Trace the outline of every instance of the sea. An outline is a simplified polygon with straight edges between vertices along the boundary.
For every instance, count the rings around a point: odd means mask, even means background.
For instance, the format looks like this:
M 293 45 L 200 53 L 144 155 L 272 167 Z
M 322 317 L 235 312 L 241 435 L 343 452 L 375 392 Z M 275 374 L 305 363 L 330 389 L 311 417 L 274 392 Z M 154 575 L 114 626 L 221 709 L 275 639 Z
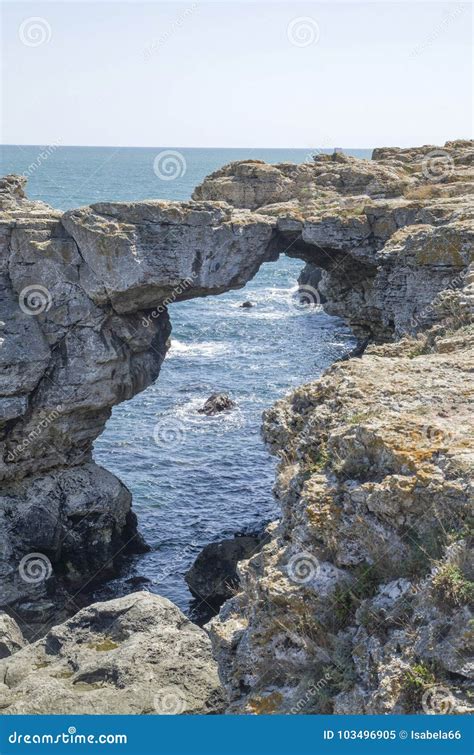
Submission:
M 355 341 L 342 320 L 326 315 L 318 305 L 295 306 L 295 292 L 303 261 L 282 257 L 276 262 L 266 263 L 243 290 L 169 305 L 172 326 L 171 345 L 157 381 L 132 399 L 115 407 L 104 432 L 94 443 L 94 459 L 115 474 L 130 488 L 140 530 L 151 551 L 126 558 L 120 576 L 95 591 L 94 599 L 106 599 L 144 588 L 169 598 L 191 617 L 200 615 L 200 606 L 192 598 L 183 576 L 205 545 L 244 532 L 257 531 L 280 514 L 272 492 L 277 461 L 264 446 L 260 431 L 263 411 L 298 385 L 314 380 L 334 361 L 350 351 Z M 253 158 L 273 163 L 310 161 L 315 150 L 295 149 L 212 149 L 27 146 L 0 146 L 0 174 L 17 173 L 28 175 L 27 195 L 63 210 L 104 200 L 189 199 L 195 186 L 208 174 L 231 161 Z M 213 392 L 227 392 L 236 404 L 235 409 L 209 418 L 197 411 Z M 345 153 L 370 160 L 372 150 L 344 149 Z M 256 306 L 246 309 L 240 305 L 248 299 Z

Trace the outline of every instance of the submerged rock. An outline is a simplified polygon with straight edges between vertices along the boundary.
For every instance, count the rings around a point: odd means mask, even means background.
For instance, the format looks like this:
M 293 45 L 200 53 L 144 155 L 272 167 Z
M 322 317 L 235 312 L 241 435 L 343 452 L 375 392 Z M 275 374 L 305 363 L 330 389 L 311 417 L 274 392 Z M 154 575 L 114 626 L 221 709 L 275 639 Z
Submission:
M 240 304 L 241 308 L 248 309 L 253 308 L 255 305 L 250 301 L 245 301 L 241 305 Z
M 205 632 L 191 622 L 167 599 L 145 592 L 138 592 L 116 600 L 94 604 L 82 610 L 65 623 L 51 629 L 45 637 L 0 662 L 0 708 L 3 714 L 208 714 L 223 712 L 224 698 L 219 682 L 216 664 L 212 657 L 210 642 Z
M 233 408 L 237 405 L 235 403 L 227 394 L 219 393 L 215 393 L 210 396 L 202 407 L 197 412 L 211 416 Z

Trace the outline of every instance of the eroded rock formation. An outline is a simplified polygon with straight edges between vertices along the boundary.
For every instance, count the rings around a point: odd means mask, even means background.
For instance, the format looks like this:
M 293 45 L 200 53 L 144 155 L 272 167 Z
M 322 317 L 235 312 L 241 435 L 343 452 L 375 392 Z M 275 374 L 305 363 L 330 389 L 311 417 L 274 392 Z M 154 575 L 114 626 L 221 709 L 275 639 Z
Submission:
M 372 163 L 340 155 L 320 155 L 308 164 L 270 166 L 254 161 L 230 164 L 205 180 L 190 202 L 101 203 L 62 214 L 24 197 L 24 180 L 9 176 L 0 183 L 2 346 L 0 496 L 0 603 L 34 635 L 80 608 L 84 587 L 113 573 L 118 557 L 128 548 L 142 547 L 130 507 L 130 495 L 120 481 L 92 462 L 91 447 L 115 405 L 149 385 L 158 376 L 170 330 L 167 303 L 244 286 L 263 262 L 286 252 L 324 270 L 320 285 L 328 312 L 344 316 L 357 334 L 376 342 L 361 359 L 337 364 L 318 382 L 300 389 L 265 415 L 265 436 L 281 461 L 276 490 L 284 516 L 269 545 L 241 567 L 241 592 L 224 606 L 211 628 L 220 673 L 235 712 L 327 711 L 382 712 L 419 709 L 421 693 L 435 686 L 448 689 L 450 711 L 464 710 L 470 669 L 462 644 L 472 639 L 467 602 L 472 592 L 467 554 L 467 517 L 472 501 L 468 484 L 473 442 L 465 427 L 469 409 L 472 356 L 473 144 L 455 141 L 440 149 L 378 150 Z
M 54 627 L 41 639 L 0 662 L 0 709 L 2 714 L 177 714 L 210 714 L 223 712 L 225 699 L 220 686 L 216 664 L 212 657 L 210 642 L 206 634 L 182 614 L 176 606 L 166 599 L 146 592 L 138 592 L 116 600 L 90 605 L 65 623 Z
M 404 198 L 360 202 L 346 214 L 342 204 L 324 209 L 325 198 L 305 206 L 301 198 L 290 203 L 303 209 L 302 236 L 322 251 L 335 228 L 350 228 L 355 247 L 335 271 L 330 262 L 323 274 L 329 310 L 347 316 L 356 331 L 396 342 L 367 348 L 363 357 L 334 365 L 320 380 L 300 388 L 265 413 L 263 431 L 267 444 L 281 458 L 275 491 L 282 508 L 282 520 L 264 550 L 239 566 L 242 591 L 227 603 L 209 626 L 222 677 L 231 699 L 229 711 L 243 713 L 451 713 L 473 711 L 469 691 L 474 677 L 472 615 L 474 596 L 472 541 L 474 438 L 472 433 L 474 352 L 473 188 L 471 164 L 474 154 L 472 143 L 455 143 L 444 150 L 441 180 L 404 187 Z M 409 151 L 381 150 L 375 154 L 386 165 L 407 165 L 409 175 L 419 177 L 430 148 Z M 358 274 L 352 288 L 349 271 L 359 259 L 368 271 L 365 279 Z M 211 176 L 206 197 L 218 192 Z M 337 236 L 331 249 L 340 248 Z M 355 229 L 364 230 L 358 241 Z

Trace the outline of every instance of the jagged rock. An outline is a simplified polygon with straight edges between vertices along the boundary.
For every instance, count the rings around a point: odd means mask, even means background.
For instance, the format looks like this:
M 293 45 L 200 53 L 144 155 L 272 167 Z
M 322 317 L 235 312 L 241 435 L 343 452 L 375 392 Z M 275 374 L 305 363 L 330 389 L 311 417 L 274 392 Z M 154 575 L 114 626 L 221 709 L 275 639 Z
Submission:
M 251 557 L 268 541 L 268 536 L 264 533 L 252 535 L 242 535 L 208 544 L 199 554 L 192 566 L 185 575 L 185 579 L 192 594 L 199 601 L 203 601 L 217 611 L 224 601 L 233 595 L 239 584 L 237 569 L 238 562 Z
M 202 407 L 197 412 L 211 416 L 235 407 L 235 403 L 227 394 L 215 393 L 210 396 Z
M 324 304 L 326 300 L 325 296 L 320 292 L 320 285 L 322 280 L 323 272 L 320 268 L 310 263 L 307 263 L 298 276 L 298 286 L 306 291 L 308 287 L 313 292 L 315 292 L 314 299 L 318 304 Z
M 94 604 L 82 610 L 65 623 L 51 629 L 45 637 L 0 662 L 0 709 L 3 714 L 162 714 L 209 714 L 223 712 L 224 697 L 219 683 L 216 664 L 212 658 L 210 643 L 206 633 L 191 622 L 167 599 L 145 592 L 138 592 L 116 600 Z
M 447 142 L 441 162 L 430 163 L 432 148 L 376 152 L 374 162 L 334 154 L 300 166 L 246 161 L 228 165 L 205 180 L 190 202 L 100 203 L 63 214 L 25 197 L 25 179 L 10 176 L 0 182 L 0 455 L 2 546 L 0 550 L 0 605 L 14 611 L 31 637 L 78 610 L 89 582 L 113 575 L 117 554 L 138 541 L 127 489 L 92 462 L 92 446 L 116 404 L 133 396 L 156 380 L 169 343 L 168 303 L 242 287 L 264 263 L 284 252 L 324 270 L 318 289 L 326 298 L 325 310 L 344 317 L 358 337 L 374 341 L 361 358 L 338 364 L 317 383 L 300 389 L 265 415 L 265 435 L 272 449 L 282 457 L 276 490 L 283 512 L 282 523 L 260 553 L 237 567 L 242 588 L 212 623 L 213 641 L 233 712 L 327 712 L 361 704 L 364 712 L 411 711 L 421 709 L 408 680 L 419 664 L 438 663 L 434 681 L 452 690 L 454 712 L 465 706 L 469 668 L 456 654 L 470 636 L 464 627 L 469 577 L 463 564 L 448 565 L 444 541 L 428 564 L 416 565 L 428 542 L 440 540 L 438 525 L 455 540 L 463 535 L 471 494 L 472 438 L 465 431 L 469 421 L 467 381 L 471 378 L 474 275 L 471 265 L 474 230 L 472 142 Z M 398 598 L 381 624 L 371 624 L 371 614 L 380 615 L 393 583 L 407 579 L 412 586 L 407 612 Z M 366 565 L 381 561 L 386 571 L 374 575 Z M 455 651 L 448 652 L 440 637 L 447 637 Z M 442 576 L 429 576 L 436 561 Z M 395 628 L 401 614 L 406 628 Z
M 2 659 L 10 656 L 25 646 L 26 642 L 17 623 L 9 616 L 4 613 L 0 613 L 0 659 Z
M 324 196 L 329 192 L 339 192 L 343 194 L 362 194 L 379 197 L 394 196 L 402 193 L 403 189 L 414 182 L 402 168 L 381 165 L 368 160 L 361 160 L 338 153 L 332 155 L 318 155 L 313 162 L 296 165 L 291 163 L 270 165 L 258 160 L 237 161 L 229 164 L 209 175 L 194 191 L 193 200 L 223 200 L 236 207 L 254 210 L 263 206 L 289 201 L 295 199 L 305 202 L 311 197 Z
M 144 545 L 141 537 L 136 530 L 136 520 L 130 509 L 131 495 L 127 488 L 111 473 L 91 462 L 6 485 L 2 490 L 0 513 L 0 550 L 4 558 L 0 563 L 0 595 L 2 604 L 9 606 L 23 620 L 22 627 L 27 636 L 33 636 L 39 627 L 58 623 L 80 607 L 82 599 L 79 593 L 84 585 L 91 589 L 99 572 L 102 579 L 114 576 L 121 557 L 127 553 L 143 551 Z
M 472 710 L 468 691 L 474 677 L 471 603 L 474 598 L 473 567 L 461 536 L 467 531 L 473 500 L 474 449 L 470 421 L 472 414 L 472 365 L 474 361 L 474 325 L 450 318 L 418 340 L 407 339 L 391 345 L 369 347 L 362 358 L 336 364 L 318 381 L 301 387 L 264 414 L 263 433 L 271 449 L 281 457 L 275 493 L 282 507 L 282 521 L 271 542 L 260 554 L 239 565 L 241 592 L 227 602 L 210 625 L 215 654 L 231 701 L 230 712 L 289 712 L 303 697 L 306 701 L 304 712 L 381 713 L 440 712 L 429 708 L 430 688 L 441 689 L 443 712 L 459 713 Z M 306 685 L 322 678 L 309 698 L 305 698 Z

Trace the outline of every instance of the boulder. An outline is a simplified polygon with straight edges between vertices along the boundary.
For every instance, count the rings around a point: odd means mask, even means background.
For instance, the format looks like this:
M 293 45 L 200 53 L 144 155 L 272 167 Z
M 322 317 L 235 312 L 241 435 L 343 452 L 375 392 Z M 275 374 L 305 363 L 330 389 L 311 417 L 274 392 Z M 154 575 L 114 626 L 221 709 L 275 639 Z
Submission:
M 93 604 L 77 613 L 73 618 L 50 630 L 45 637 L 0 662 L 0 708 L 3 714 L 208 714 L 223 712 L 224 699 L 207 634 L 187 619 L 175 605 L 165 598 L 145 592 L 137 592 L 116 600 Z
M 239 562 L 249 558 L 259 551 L 268 538 L 264 533 L 250 535 L 240 535 L 209 544 L 202 550 L 185 576 L 186 581 L 191 592 L 198 601 L 204 601 L 217 611 L 224 601 L 233 595 L 240 582 L 237 569 Z
M 215 393 L 210 396 L 202 407 L 197 412 L 211 416 L 224 411 L 232 409 L 236 404 L 227 394 L 219 393 Z
M 307 263 L 298 276 L 298 286 L 302 289 L 302 293 L 309 288 L 314 290 L 315 293 L 314 300 L 321 304 L 325 303 L 326 299 L 320 289 L 320 285 L 323 273 L 322 269 L 311 263 Z

